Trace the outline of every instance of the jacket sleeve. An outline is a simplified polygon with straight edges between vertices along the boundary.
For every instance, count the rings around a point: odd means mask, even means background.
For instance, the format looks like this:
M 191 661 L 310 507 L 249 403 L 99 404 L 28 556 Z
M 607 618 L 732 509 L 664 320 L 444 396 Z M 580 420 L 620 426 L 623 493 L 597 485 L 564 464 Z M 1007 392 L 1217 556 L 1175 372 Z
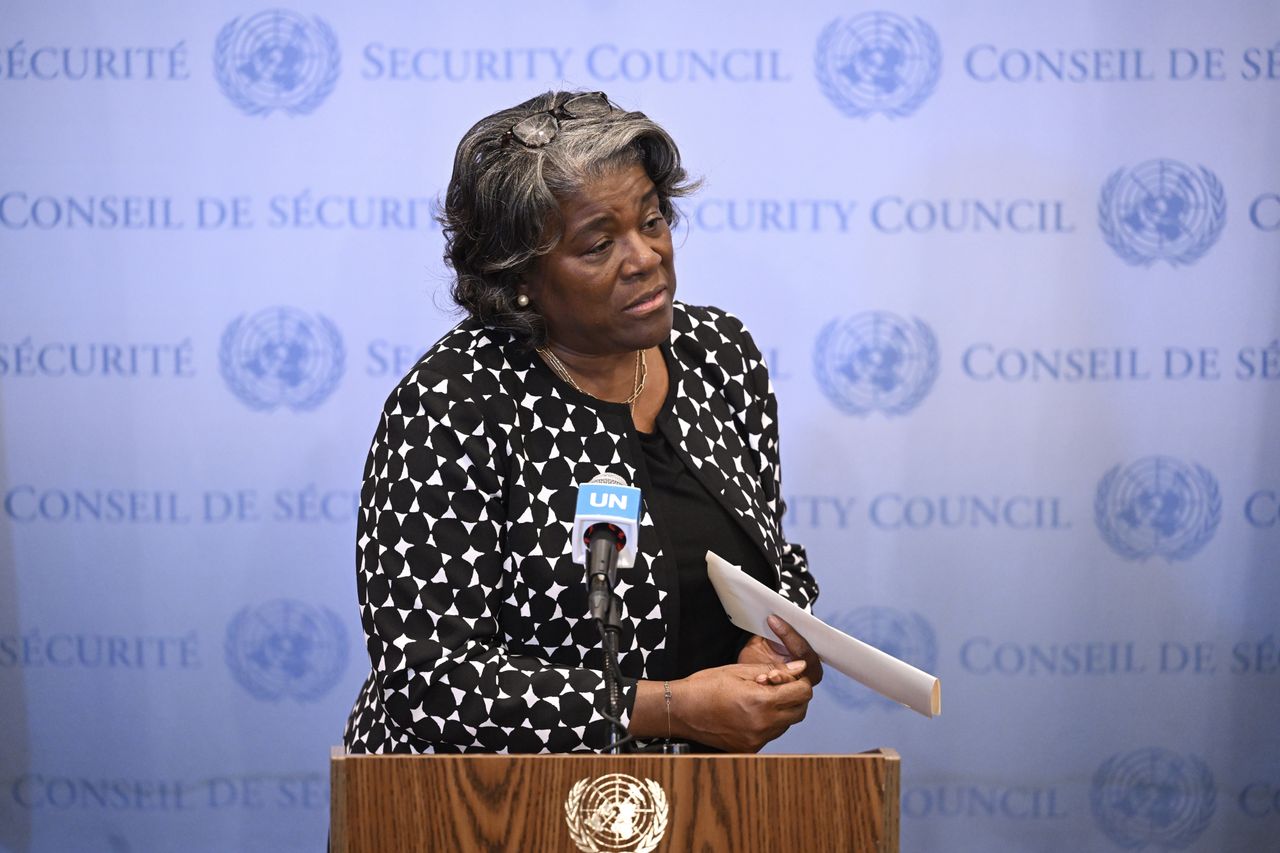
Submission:
M 420 369 L 400 384 L 387 402 L 366 464 L 358 528 L 357 582 L 361 613 L 373 670 L 367 698 L 380 706 L 387 744 L 380 751 L 421 751 L 566 752 L 607 746 L 609 725 L 599 712 L 605 681 L 598 670 L 557 666 L 532 656 L 509 654 L 502 629 L 503 604 L 517 578 L 505 545 L 505 458 L 510 448 L 500 419 L 486 416 L 472 399 L 465 379 Z M 634 700 L 634 685 L 627 685 L 624 706 L 629 709 Z
M 777 401 L 766 364 L 750 333 L 736 316 L 725 314 L 730 336 L 740 343 L 745 375 L 744 384 L 747 397 L 744 408 L 748 444 L 753 454 L 761 480 L 761 486 L 778 535 L 780 558 L 779 570 L 782 595 L 805 609 L 811 609 L 818 596 L 818 585 L 809 570 L 805 549 L 799 544 L 787 541 L 782 530 L 786 507 L 782 492 Z

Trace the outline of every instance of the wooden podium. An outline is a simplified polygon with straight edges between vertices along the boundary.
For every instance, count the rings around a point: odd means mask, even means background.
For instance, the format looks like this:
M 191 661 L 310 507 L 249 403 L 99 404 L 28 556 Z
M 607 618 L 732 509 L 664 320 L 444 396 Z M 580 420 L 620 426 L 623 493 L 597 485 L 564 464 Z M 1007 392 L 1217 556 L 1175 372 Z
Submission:
M 584 850 L 737 851 L 898 851 L 900 757 L 889 748 L 856 755 L 492 755 L 348 755 L 336 747 L 331 758 L 331 850 L 337 853 L 397 853 L 401 851 L 565 851 Z

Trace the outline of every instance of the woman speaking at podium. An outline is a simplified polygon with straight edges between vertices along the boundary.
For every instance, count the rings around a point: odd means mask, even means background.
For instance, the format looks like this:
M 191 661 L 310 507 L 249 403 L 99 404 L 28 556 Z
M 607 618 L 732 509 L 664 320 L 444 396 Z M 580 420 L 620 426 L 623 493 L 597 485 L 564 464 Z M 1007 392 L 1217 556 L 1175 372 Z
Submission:
M 754 752 L 803 718 L 822 667 L 802 637 L 774 618 L 778 644 L 745 634 L 729 622 L 707 577 L 703 555 L 709 548 L 803 607 L 818 595 L 801 548 L 783 540 L 776 403 L 761 354 L 740 321 L 721 310 L 678 303 L 671 229 L 678 219 L 673 200 L 693 191 L 673 139 L 643 114 L 619 109 L 602 93 L 550 92 L 480 120 L 459 143 L 442 216 L 448 262 L 456 275 L 451 295 L 468 316 L 431 348 L 389 396 L 364 471 L 357 549 L 358 595 L 372 668 L 346 724 L 345 744 L 354 753 L 599 751 L 609 747 L 611 726 L 603 715 L 604 661 L 597 624 L 588 618 L 584 568 L 570 556 L 577 487 L 609 472 L 643 491 L 635 567 L 619 572 L 623 725 L 635 739 L 676 738 L 719 751 Z

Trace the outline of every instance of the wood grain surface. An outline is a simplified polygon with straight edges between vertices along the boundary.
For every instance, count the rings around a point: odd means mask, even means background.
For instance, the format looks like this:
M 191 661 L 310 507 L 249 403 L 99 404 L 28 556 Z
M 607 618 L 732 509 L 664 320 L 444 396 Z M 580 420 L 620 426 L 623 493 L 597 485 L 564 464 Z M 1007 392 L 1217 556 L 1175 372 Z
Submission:
M 339 853 L 394 853 L 404 851 L 575 851 L 564 816 L 564 804 L 575 782 L 618 772 L 660 783 L 669 801 L 669 822 L 658 851 L 897 851 L 900 767 L 897 753 L 887 749 L 850 756 L 820 755 L 609 756 L 603 755 L 509 756 L 489 755 L 439 756 L 346 756 L 336 750 L 332 761 L 331 848 Z

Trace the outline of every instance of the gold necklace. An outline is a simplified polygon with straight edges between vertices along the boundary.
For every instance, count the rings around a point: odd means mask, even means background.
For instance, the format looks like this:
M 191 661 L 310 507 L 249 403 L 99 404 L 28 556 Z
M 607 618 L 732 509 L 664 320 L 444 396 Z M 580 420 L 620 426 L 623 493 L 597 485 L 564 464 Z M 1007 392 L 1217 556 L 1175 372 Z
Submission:
M 540 347 L 536 351 L 560 378 L 564 380 L 580 393 L 601 399 L 587 392 L 576 382 L 562 361 L 547 347 Z M 636 350 L 636 360 L 635 375 L 632 395 L 620 402 L 632 408 L 643 392 L 647 376 L 647 365 L 643 355 L 643 350 Z

